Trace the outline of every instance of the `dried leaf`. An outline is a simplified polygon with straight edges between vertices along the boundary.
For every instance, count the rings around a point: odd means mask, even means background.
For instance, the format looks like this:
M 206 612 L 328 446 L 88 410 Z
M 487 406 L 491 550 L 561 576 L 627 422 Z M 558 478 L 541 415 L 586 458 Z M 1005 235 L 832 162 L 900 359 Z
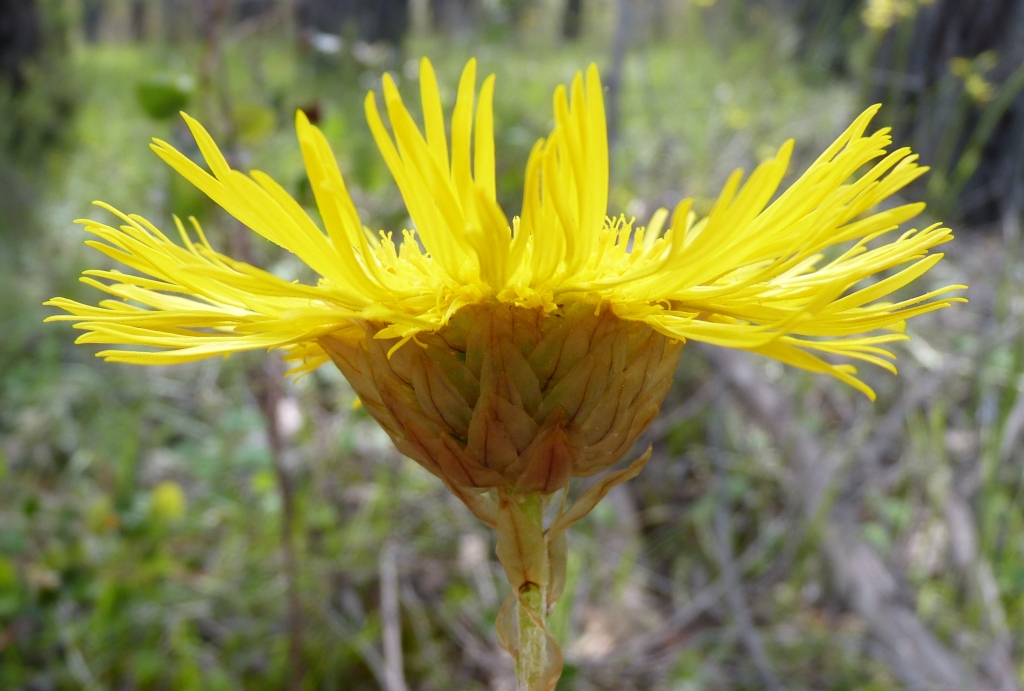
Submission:
M 499 609 L 496 621 L 496 628 L 499 644 L 517 661 L 519 653 L 517 629 L 515 618 L 515 605 L 518 595 L 514 592 L 510 592 Z
M 651 457 L 653 447 L 649 446 L 646 452 L 627 467 L 621 470 L 608 473 L 590 487 L 562 513 L 557 517 L 548 530 L 549 540 L 559 533 L 563 532 L 576 522 L 588 514 L 612 488 L 638 475 Z
M 566 580 L 568 546 L 566 532 L 562 531 L 550 537 L 548 545 L 549 583 L 546 606 L 549 615 L 563 594 Z
M 532 522 L 514 500 L 502 493 L 499 498 L 497 516 L 497 556 L 504 569 L 510 584 L 516 593 L 527 583 L 535 583 L 543 590 L 548 583 L 547 562 L 547 552 L 542 527 Z

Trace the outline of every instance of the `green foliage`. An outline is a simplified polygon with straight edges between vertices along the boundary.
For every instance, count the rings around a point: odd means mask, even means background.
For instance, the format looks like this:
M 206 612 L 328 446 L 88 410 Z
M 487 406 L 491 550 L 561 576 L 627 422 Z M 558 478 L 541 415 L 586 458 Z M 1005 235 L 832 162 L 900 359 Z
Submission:
M 194 81 L 188 74 L 157 74 L 140 81 L 136 88 L 136 97 L 144 112 L 153 119 L 165 119 L 177 116 L 180 111 L 184 110 L 189 103 L 195 89 Z

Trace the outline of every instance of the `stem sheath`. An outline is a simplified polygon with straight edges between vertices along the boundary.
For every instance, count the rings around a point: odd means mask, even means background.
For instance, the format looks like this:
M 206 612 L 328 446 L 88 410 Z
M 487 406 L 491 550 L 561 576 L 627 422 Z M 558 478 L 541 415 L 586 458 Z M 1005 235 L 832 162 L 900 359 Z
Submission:
M 546 584 L 527 582 L 520 587 L 518 595 L 518 627 L 519 653 L 516 666 L 517 684 L 517 691 L 539 691 L 548 658 L 546 628 L 547 588 Z M 538 530 L 543 530 L 543 502 L 538 495 L 530 495 L 521 503 L 520 507 L 530 523 L 536 526 Z M 543 549 L 543 572 L 548 573 L 546 549 Z

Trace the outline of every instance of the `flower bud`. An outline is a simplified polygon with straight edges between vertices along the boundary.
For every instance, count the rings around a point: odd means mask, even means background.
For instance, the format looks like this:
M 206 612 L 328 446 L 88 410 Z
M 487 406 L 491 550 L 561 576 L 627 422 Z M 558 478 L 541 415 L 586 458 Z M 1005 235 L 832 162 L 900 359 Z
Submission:
M 183 517 L 187 508 L 187 499 L 183 490 L 179 484 L 173 481 L 168 480 L 161 482 L 154 487 L 151 494 L 150 512 L 154 519 L 163 523 L 175 523 Z

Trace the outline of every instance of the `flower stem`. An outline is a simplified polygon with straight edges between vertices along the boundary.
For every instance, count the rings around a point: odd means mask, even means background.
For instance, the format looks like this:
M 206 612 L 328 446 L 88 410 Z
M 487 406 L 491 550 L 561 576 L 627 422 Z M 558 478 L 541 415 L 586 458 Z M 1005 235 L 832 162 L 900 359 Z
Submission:
M 517 691 L 537 691 L 544 675 L 548 656 L 547 645 L 546 618 L 547 598 L 546 585 L 529 582 L 520 587 L 518 596 L 519 606 L 518 627 L 519 653 L 516 666 Z M 537 495 L 530 495 L 520 504 L 520 508 L 531 523 L 542 529 L 543 513 L 543 500 Z M 543 571 L 547 571 L 547 555 L 545 549 L 543 557 L 545 565 Z

